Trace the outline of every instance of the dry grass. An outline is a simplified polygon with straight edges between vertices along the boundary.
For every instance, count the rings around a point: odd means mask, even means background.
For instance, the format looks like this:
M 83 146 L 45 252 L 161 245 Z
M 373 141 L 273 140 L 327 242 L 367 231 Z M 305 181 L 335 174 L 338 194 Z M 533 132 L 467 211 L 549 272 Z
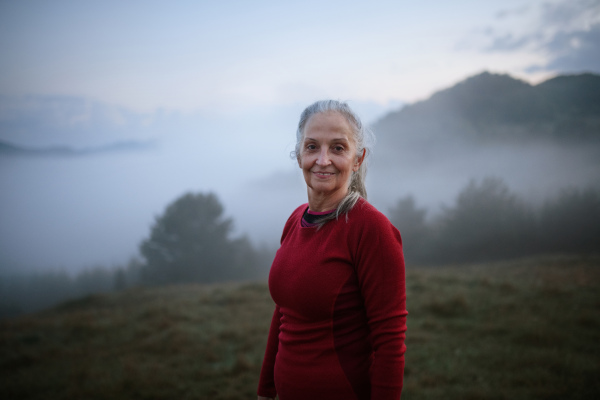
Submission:
M 273 306 L 265 284 L 231 284 L 208 286 L 197 285 L 131 290 L 110 295 L 92 296 L 66 303 L 49 311 L 0 323 L 0 399 L 234 399 L 255 398 L 255 390 Z M 404 399 L 579 399 L 600 398 L 600 258 L 547 257 L 492 264 L 409 270 L 407 277 L 408 306 L 409 310 Z
M 600 397 L 600 344 L 597 339 L 600 332 L 600 258 L 546 257 L 483 265 L 462 266 L 410 271 L 408 275 L 409 323 L 407 346 L 404 399 L 565 399 L 587 399 Z

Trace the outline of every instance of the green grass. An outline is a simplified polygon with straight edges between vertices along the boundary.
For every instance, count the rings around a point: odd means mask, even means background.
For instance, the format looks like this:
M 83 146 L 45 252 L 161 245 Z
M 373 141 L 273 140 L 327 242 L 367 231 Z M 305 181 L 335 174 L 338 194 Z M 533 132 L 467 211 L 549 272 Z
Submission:
M 266 285 L 247 283 L 208 286 L 194 285 L 132 290 L 106 295 L 91 296 L 65 303 L 51 310 L 0 322 L 0 399 L 255 399 L 255 391 L 273 307 Z M 600 257 L 547 257 L 490 264 L 408 270 L 407 274 L 408 322 L 404 399 L 600 399 Z

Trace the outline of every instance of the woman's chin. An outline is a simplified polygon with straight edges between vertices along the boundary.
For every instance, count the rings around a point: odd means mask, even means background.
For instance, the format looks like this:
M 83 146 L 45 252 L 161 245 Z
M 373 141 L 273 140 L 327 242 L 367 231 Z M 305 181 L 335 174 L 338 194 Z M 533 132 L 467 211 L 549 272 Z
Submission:
M 320 183 L 314 184 L 309 185 L 309 192 L 312 192 L 312 194 L 320 196 L 327 196 L 332 194 L 335 192 L 335 188 L 331 185 L 324 184 Z

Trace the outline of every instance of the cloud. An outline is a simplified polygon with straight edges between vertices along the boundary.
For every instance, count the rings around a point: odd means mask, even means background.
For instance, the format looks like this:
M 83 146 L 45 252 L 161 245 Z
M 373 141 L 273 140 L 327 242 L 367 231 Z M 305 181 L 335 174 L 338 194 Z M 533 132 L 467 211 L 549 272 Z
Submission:
M 504 10 L 497 13 L 496 17 L 499 22 L 499 26 L 489 27 L 485 30 L 488 42 L 481 48 L 485 52 L 501 52 L 510 53 L 523 52 L 543 55 L 544 62 L 527 67 L 525 72 L 549 71 L 562 73 L 585 72 L 600 72 L 600 0 L 564 0 L 554 2 L 545 2 L 531 12 L 525 7 L 512 10 Z M 517 30 L 514 22 L 516 18 L 521 19 L 519 26 L 527 26 L 525 30 Z
M 600 1 L 596 0 L 581 0 L 577 1 L 569 0 L 564 0 L 554 3 L 544 3 L 541 7 L 541 21 L 542 25 L 567 30 L 575 29 L 587 23 L 591 20 L 596 19 L 600 16 Z
M 596 24 L 588 31 L 563 32 L 558 34 L 547 44 L 547 48 L 554 54 L 554 58 L 546 65 L 546 69 L 555 70 L 565 72 L 600 71 L 600 23 Z
M 537 37 L 533 35 L 519 37 L 509 33 L 502 36 L 497 36 L 493 38 L 492 44 L 487 47 L 485 51 L 513 51 L 521 49 L 525 47 L 531 43 L 536 41 Z
M 528 6 L 517 7 L 519 8 L 509 9 L 504 9 L 497 12 L 495 16 L 498 19 L 502 19 L 509 18 L 513 16 L 519 16 L 524 14 L 530 11 L 530 7 Z

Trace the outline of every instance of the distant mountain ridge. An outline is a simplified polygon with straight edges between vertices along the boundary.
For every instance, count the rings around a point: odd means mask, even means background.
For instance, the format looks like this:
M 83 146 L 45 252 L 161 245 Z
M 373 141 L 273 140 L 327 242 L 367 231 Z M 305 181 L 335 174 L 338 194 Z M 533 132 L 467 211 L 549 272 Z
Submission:
M 504 75 L 485 72 L 469 78 L 449 88 L 433 94 L 429 99 L 409 105 L 396 112 L 389 113 L 374 124 L 374 129 L 381 142 L 393 143 L 404 139 L 461 138 L 478 142 L 491 140 L 512 142 L 535 139 L 544 139 L 563 142 L 600 142 L 600 75 L 590 73 L 559 76 L 535 85 Z
M 55 156 L 59 157 L 76 156 L 81 156 L 100 153 L 105 153 L 125 151 L 134 151 L 145 150 L 153 146 L 149 143 L 141 142 L 119 142 L 104 146 L 80 149 L 76 149 L 65 146 L 59 146 L 39 148 L 24 147 L 9 143 L 4 141 L 0 141 L 0 156 Z

